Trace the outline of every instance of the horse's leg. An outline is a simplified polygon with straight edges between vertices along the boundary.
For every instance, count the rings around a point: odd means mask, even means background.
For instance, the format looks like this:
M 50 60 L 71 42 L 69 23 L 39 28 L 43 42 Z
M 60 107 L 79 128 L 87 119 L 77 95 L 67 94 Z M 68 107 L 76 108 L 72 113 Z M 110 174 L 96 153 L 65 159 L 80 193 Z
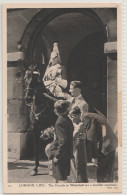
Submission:
M 39 163 L 39 151 L 40 139 L 40 135 L 39 131 L 34 131 L 34 151 L 35 165 L 30 175 L 33 176 L 37 175 Z

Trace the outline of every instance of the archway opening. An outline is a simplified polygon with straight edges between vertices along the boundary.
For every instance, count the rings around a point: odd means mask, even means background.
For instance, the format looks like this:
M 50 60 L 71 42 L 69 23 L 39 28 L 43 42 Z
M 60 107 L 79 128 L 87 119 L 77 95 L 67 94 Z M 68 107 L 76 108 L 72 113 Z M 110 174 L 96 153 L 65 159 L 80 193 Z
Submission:
M 104 27 L 93 15 L 93 17 L 86 12 L 82 13 L 78 12 L 70 12 L 69 8 L 67 13 L 62 13 L 57 16 L 52 18 L 41 30 L 37 37 L 36 36 L 36 41 L 33 48 L 33 54 L 31 58 L 33 62 L 38 64 L 40 68 L 42 76 L 43 77 L 47 65 L 49 60 L 52 49 L 53 43 L 57 42 L 59 46 L 60 53 L 62 64 L 65 68 L 63 73 L 63 77 L 69 81 L 76 80 L 81 80 L 83 83 L 83 95 L 86 100 L 91 106 L 96 108 L 106 115 L 107 113 L 107 64 L 106 57 L 104 53 L 104 44 L 107 38 L 106 32 Z

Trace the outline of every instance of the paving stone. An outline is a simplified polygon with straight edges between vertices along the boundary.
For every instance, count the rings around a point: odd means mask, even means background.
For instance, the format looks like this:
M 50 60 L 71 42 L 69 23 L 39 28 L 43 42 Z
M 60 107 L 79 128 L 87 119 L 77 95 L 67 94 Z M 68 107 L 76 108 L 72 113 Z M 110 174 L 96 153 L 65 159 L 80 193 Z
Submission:
M 8 182 L 11 183 L 54 183 L 55 181 L 52 176 L 49 176 L 48 163 L 47 161 L 43 162 L 40 162 L 40 167 L 38 168 L 38 172 L 37 176 L 30 176 L 31 171 L 33 166 L 34 166 L 34 161 L 26 160 L 22 160 L 16 161 L 13 159 L 9 159 L 8 162 Z

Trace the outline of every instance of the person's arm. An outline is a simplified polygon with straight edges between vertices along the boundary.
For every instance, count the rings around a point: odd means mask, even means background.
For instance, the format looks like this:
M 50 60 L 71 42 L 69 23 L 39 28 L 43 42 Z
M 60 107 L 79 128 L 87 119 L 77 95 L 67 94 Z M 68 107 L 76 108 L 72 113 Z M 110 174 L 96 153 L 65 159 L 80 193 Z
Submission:
M 70 94 L 66 93 L 64 93 L 65 95 L 65 99 L 69 101 L 71 104 L 72 96 Z
M 93 142 L 93 138 L 96 138 L 94 137 L 95 131 L 95 124 L 94 119 L 90 120 L 89 119 L 89 124 L 88 122 L 86 128 L 87 126 L 87 140 L 91 141 L 92 142 Z M 85 120 L 85 119 L 84 118 L 84 120 Z
M 87 113 L 88 111 L 88 104 L 87 103 L 83 103 L 82 107 L 81 108 L 81 112 L 83 113 Z
M 107 139 L 107 140 L 103 142 L 102 147 L 101 153 L 103 153 L 105 155 L 109 154 L 109 152 L 106 152 L 107 147 L 110 145 L 110 139 Z

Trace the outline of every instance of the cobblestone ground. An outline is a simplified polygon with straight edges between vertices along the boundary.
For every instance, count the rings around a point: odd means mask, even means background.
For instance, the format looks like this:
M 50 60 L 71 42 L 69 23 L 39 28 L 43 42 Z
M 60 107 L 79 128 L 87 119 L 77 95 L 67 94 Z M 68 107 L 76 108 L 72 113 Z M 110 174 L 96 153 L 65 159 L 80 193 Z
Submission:
M 9 159 L 8 162 L 8 182 L 11 183 L 54 183 L 55 181 L 52 176 L 49 175 L 48 162 L 49 161 L 41 161 L 40 164 L 38 171 L 38 174 L 35 176 L 30 176 L 31 171 L 34 165 L 34 161 L 32 160 L 19 160 Z M 89 183 L 96 183 L 96 167 L 89 164 L 88 169 L 88 179 Z

